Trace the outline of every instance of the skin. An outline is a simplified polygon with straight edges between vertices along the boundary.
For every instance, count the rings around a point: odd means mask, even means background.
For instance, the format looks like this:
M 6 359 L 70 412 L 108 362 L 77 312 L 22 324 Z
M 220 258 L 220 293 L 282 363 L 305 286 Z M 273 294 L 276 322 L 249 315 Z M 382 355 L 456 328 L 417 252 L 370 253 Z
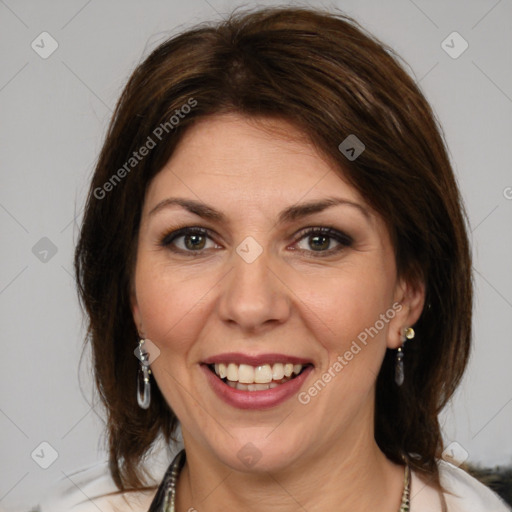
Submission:
M 177 511 L 187 511 L 192 507 L 202 512 L 233 510 L 313 511 L 398 511 L 403 485 L 403 467 L 389 461 L 375 443 L 373 425 L 375 383 L 386 349 L 399 347 L 401 330 L 417 321 L 423 307 L 424 291 L 422 284 L 411 285 L 398 277 L 388 230 L 383 221 L 295 127 L 282 120 L 250 119 L 231 114 L 204 119 L 189 130 L 167 164 L 151 182 L 144 202 L 135 267 L 132 312 L 141 335 L 152 341 L 161 352 L 150 368 L 161 391 L 180 421 L 188 461 L 178 480 Z M 300 403 L 295 396 L 267 410 L 241 410 L 224 403 L 211 389 L 199 364 L 208 357 L 227 352 L 240 352 L 251 355 L 273 352 L 308 358 L 315 366 L 301 390 L 306 391 L 348 350 L 358 335 L 391 309 L 396 314 L 307 405 Z M 288 206 L 335 196 L 357 204 L 367 211 L 343 203 L 280 225 L 277 221 L 280 212 Z M 224 213 L 226 221 L 206 220 L 177 205 L 160 208 L 150 213 L 160 202 L 173 196 L 201 201 Z M 181 253 L 161 244 L 167 233 L 184 226 L 199 226 L 211 230 L 211 236 L 195 238 L 199 252 L 186 236 L 173 241 Z M 333 238 L 323 239 L 301 234 L 306 227 L 331 227 L 353 238 L 350 245 L 342 245 Z M 253 237 L 264 251 L 250 264 L 235 251 L 247 236 Z M 250 441 L 262 457 L 249 468 L 236 455 Z M 320 254 L 334 248 L 341 249 L 326 256 Z

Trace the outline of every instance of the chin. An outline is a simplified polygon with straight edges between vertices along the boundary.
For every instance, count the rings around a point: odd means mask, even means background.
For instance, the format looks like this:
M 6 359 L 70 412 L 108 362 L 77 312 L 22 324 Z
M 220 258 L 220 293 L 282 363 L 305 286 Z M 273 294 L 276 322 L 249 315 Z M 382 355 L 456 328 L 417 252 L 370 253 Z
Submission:
M 306 435 L 298 436 L 290 436 L 290 432 L 286 432 L 286 436 L 278 435 L 275 431 L 269 435 L 269 429 L 267 428 L 256 434 L 252 428 L 250 434 L 246 431 L 238 437 L 236 435 L 220 444 L 213 446 L 212 451 L 219 460 L 233 470 L 248 473 L 276 473 L 290 468 L 294 461 L 302 456 L 304 449 L 304 439 L 308 439 Z

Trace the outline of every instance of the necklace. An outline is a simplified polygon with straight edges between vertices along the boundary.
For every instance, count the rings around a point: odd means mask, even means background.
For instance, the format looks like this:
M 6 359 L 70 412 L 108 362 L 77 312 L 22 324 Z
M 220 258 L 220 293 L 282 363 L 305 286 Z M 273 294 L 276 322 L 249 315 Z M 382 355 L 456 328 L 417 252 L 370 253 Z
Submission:
M 176 485 L 179 474 L 185 462 L 185 450 L 181 450 L 175 457 L 165 474 L 159 490 L 153 502 L 150 507 L 149 512 L 175 512 L 176 489 Z M 405 465 L 403 491 L 401 500 L 401 504 L 398 512 L 410 512 L 410 469 L 407 463 Z M 163 500 L 161 504 L 160 503 L 163 494 Z

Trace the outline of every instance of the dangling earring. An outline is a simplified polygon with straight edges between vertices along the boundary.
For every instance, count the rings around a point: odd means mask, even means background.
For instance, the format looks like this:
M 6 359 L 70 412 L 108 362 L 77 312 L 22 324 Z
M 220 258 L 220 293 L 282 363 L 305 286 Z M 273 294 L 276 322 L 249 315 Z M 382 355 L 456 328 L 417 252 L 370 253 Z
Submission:
M 404 379 L 404 365 L 403 361 L 404 357 L 403 346 L 404 348 L 405 341 L 410 340 L 414 338 L 415 334 L 414 330 L 410 327 L 403 329 L 401 338 L 402 344 L 397 350 L 395 362 L 395 383 L 399 386 L 403 385 Z
M 150 377 L 151 371 L 149 368 L 149 354 L 142 349 L 145 342 L 145 339 L 140 339 L 138 348 L 139 354 L 140 366 L 138 370 L 137 395 L 137 401 L 139 406 L 143 409 L 148 409 L 151 402 L 151 392 Z

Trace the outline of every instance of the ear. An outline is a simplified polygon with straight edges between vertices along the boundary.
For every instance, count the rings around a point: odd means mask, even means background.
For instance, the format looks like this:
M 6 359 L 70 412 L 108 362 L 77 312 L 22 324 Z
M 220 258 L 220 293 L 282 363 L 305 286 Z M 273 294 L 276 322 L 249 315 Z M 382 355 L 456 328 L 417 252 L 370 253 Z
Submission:
M 403 279 L 399 279 L 395 290 L 393 308 L 396 313 L 393 319 L 389 322 L 389 326 L 387 340 L 387 348 L 396 349 L 402 345 L 403 341 L 403 337 L 402 332 L 404 328 L 411 327 L 417 322 L 422 313 L 425 301 L 425 286 L 424 282 L 419 280 L 414 282 Z

